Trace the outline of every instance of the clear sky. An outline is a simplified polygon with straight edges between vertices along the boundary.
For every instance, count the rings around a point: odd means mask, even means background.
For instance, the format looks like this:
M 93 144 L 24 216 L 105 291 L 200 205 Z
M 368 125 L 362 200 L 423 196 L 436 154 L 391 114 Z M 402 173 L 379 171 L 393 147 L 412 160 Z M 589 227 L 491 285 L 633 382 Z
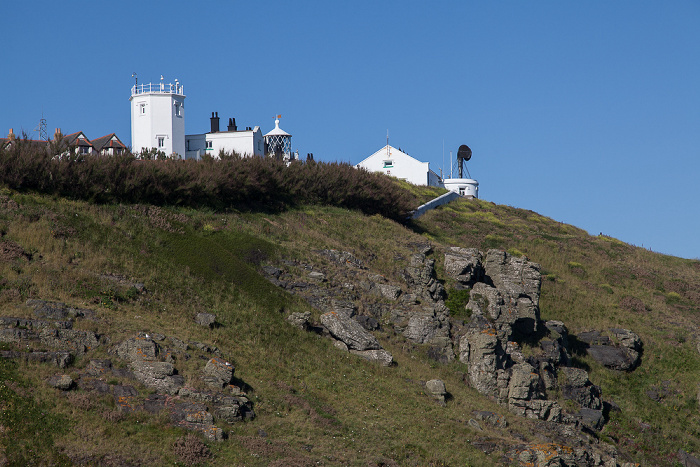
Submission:
M 282 114 L 280 127 L 293 135 L 292 146 L 303 156 L 310 152 L 319 160 L 357 163 L 385 145 L 388 129 L 391 144 L 430 164 L 436 172 L 449 165 L 449 152 L 467 143 L 474 152 L 467 169 L 479 181 L 481 199 L 523 208 L 640 246 L 687 258 L 700 257 L 700 0 L 644 1 L 431 1 L 393 0 L 341 2 L 309 1 L 61 1 L 4 1 L 0 41 L 3 56 L 0 75 L 0 134 L 35 130 L 43 113 L 50 135 L 59 126 L 65 134 L 81 130 L 93 139 L 115 131 L 125 144 L 131 144 L 129 95 L 135 71 L 141 83 L 178 80 L 185 86 L 186 133 L 206 133 L 211 112 L 217 111 L 223 123 L 235 116 L 239 127 L 260 125 L 264 134 L 274 127 L 274 115 Z

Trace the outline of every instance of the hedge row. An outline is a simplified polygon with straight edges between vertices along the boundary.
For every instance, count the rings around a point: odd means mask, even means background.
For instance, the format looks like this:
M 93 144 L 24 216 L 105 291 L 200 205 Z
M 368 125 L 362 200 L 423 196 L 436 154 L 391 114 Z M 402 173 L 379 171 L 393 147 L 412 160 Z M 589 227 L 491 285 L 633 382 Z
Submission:
M 18 140 L 8 149 L 0 149 L 0 183 L 19 191 L 33 191 L 101 203 L 141 203 L 195 207 L 208 207 L 218 210 L 258 210 L 277 211 L 303 204 L 329 205 L 360 210 L 367 214 L 378 214 L 396 220 L 403 220 L 415 206 L 414 196 L 383 175 L 357 169 L 346 163 L 296 162 L 289 166 L 271 158 L 257 158 L 225 157 L 220 160 L 139 160 L 131 154 L 115 156 L 75 156 L 54 157 L 46 148 L 25 140 Z

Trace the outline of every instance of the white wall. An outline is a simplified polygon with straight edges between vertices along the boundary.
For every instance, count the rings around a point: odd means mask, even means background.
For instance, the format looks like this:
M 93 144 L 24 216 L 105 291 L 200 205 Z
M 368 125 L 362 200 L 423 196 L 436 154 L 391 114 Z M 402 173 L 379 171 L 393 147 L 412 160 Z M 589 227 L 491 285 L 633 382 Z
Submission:
M 185 152 L 184 96 L 170 93 L 155 93 L 147 92 L 131 96 L 132 152 L 137 153 L 144 149 L 149 150 L 153 148 L 163 151 L 166 155 L 177 154 L 184 156 Z M 163 146 L 159 147 L 159 138 L 163 138 Z M 179 115 L 176 114 L 179 106 Z
M 416 185 L 422 185 L 441 186 L 439 179 L 435 173 L 430 170 L 428 162 L 421 162 L 405 153 L 389 145 L 381 149 L 359 163 L 356 167 L 361 167 L 373 172 L 381 172 L 394 177 L 405 180 Z
M 213 157 L 218 157 L 221 150 L 228 152 L 235 152 L 243 156 L 263 156 L 264 152 L 264 140 L 260 128 L 256 126 L 252 130 L 236 131 L 222 131 L 214 133 L 210 133 L 194 135 L 187 135 L 184 139 L 188 141 L 185 154 L 187 159 L 201 159 L 202 155 L 207 154 Z M 211 148 L 206 148 L 209 142 L 211 143 Z

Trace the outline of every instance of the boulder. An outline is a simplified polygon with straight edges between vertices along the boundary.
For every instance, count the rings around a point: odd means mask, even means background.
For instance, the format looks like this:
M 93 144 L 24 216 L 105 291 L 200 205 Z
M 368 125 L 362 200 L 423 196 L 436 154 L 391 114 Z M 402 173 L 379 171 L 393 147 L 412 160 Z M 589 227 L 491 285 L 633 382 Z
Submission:
M 132 370 L 136 379 L 146 386 L 162 393 L 173 395 L 177 394 L 179 389 L 184 385 L 184 377 L 175 374 L 175 367 L 170 363 L 153 361 L 137 360 L 131 363 Z
M 470 248 L 451 247 L 446 250 L 444 266 L 446 274 L 456 281 L 456 288 L 463 289 L 471 286 L 475 283 L 483 280 L 484 273 L 484 269 L 482 265 L 483 254 L 478 249 Z
M 437 400 L 444 405 L 447 393 L 445 385 L 443 381 L 439 379 L 433 379 L 426 382 L 426 388 L 429 393 Z
M 202 313 L 204 312 L 196 314 L 195 321 L 198 325 L 205 327 L 213 328 L 216 324 L 216 315 L 209 313 Z
M 380 350 L 381 346 L 375 337 L 365 330 L 358 322 L 343 314 L 335 312 L 324 313 L 320 318 L 321 322 L 333 337 L 341 341 L 347 345 L 349 349 L 361 351 L 368 350 Z
M 513 334 L 517 332 L 522 335 L 527 335 L 536 331 L 539 320 L 539 310 L 530 297 L 523 295 L 513 295 L 506 291 L 496 288 L 484 283 L 476 283 L 470 292 L 470 300 L 466 307 L 472 314 L 479 313 L 488 318 L 494 325 L 504 346 L 507 341 L 512 340 Z
M 394 363 L 392 355 L 387 351 L 383 349 L 376 349 L 372 350 L 359 351 L 355 350 L 350 350 L 350 353 L 354 354 L 367 360 L 377 362 L 383 366 L 390 366 Z
M 326 276 L 324 273 L 317 271 L 313 271 L 308 274 L 309 278 L 316 281 L 321 282 L 325 282 L 326 280 Z
M 482 394 L 498 397 L 498 370 L 502 368 L 501 363 L 503 352 L 495 331 L 491 326 L 483 329 L 472 329 L 460 339 L 460 361 L 469 365 L 468 372 L 470 385 Z
M 605 420 L 602 409 L 597 409 L 582 407 L 580 412 L 576 416 L 583 424 L 593 429 L 598 431 L 602 429 L 605 423 Z
M 639 359 L 639 354 L 626 348 L 607 345 L 592 345 L 587 349 L 587 353 L 595 360 L 602 365 L 610 369 L 621 371 L 628 371 L 633 369 L 637 366 Z
M 71 390 L 75 383 L 73 379 L 69 375 L 64 374 L 60 375 L 56 375 L 52 377 L 48 380 L 48 384 L 53 387 L 61 390 L 66 391 Z
M 307 330 L 309 325 L 309 320 L 311 316 L 311 312 L 295 312 L 286 317 L 287 321 L 295 327 L 303 330 Z
M 393 301 L 398 299 L 402 292 L 401 288 L 397 286 L 389 284 L 373 284 L 371 290 L 382 297 Z
M 216 358 L 212 358 L 207 363 L 204 369 L 204 381 L 211 387 L 220 389 L 227 386 L 232 383 L 234 372 L 234 366 L 230 363 L 222 359 Z
M 148 334 L 140 333 L 140 334 L 124 341 L 114 348 L 113 351 L 119 358 L 129 361 L 146 360 L 156 360 L 159 352 L 159 346 L 151 338 Z

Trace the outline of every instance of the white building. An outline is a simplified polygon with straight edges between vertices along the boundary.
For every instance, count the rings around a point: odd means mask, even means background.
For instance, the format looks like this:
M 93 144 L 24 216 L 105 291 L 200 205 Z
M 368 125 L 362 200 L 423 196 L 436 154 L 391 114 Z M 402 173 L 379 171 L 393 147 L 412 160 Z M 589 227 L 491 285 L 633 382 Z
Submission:
M 155 148 L 169 156 L 176 154 L 181 156 L 185 155 L 184 88 L 176 79 L 174 84 L 164 84 L 161 77 L 161 83 L 135 84 L 131 90 L 131 118 L 132 150 L 134 154 Z
M 226 131 L 220 131 L 218 112 L 214 112 L 211 117 L 210 132 L 202 134 L 185 135 L 185 158 L 190 159 L 200 160 L 205 154 L 217 158 L 220 152 L 233 153 L 248 157 L 253 156 L 264 156 L 264 139 L 259 126 L 248 127 L 244 130 L 238 130 L 235 119 L 230 117 Z
M 394 177 L 407 181 L 416 185 L 425 185 L 443 187 L 442 182 L 439 176 L 429 168 L 429 162 L 422 162 L 401 151 L 387 144 L 388 145 L 379 150 L 359 163 L 356 167 L 361 168 L 374 172 L 381 172 Z
M 463 196 L 476 198 L 480 197 L 478 195 L 479 185 L 478 181 L 474 179 L 464 178 L 451 178 L 443 180 L 445 188 L 450 191 L 455 192 Z

